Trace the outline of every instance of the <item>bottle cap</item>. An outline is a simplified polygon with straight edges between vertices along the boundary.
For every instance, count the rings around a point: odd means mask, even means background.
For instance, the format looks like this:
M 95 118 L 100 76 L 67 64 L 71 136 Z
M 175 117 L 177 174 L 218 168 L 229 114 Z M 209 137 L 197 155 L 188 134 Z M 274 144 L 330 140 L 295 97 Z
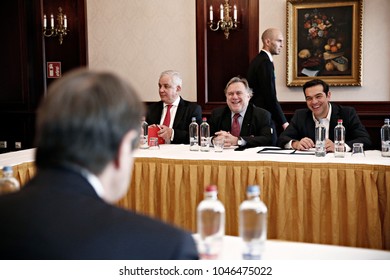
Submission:
M 208 118 L 204 117 L 203 116 L 202 121 L 207 121 L 207 119 Z
M 205 192 L 214 192 L 215 191 L 216 193 L 217 189 L 217 186 L 215 185 L 209 185 L 205 187 Z
M 342 119 L 338 119 L 338 122 L 343 122 L 343 120 Z
M 10 166 L 4 166 L 2 170 L 4 171 L 2 172 L 8 172 L 13 171 L 12 167 Z
M 257 185 L 251 185 L 247 187 L 247 194 L 255 195 L 259 195 L 260 193 L 260 187 Z
M 192 117 L 192 122 L 197 120 L 196 119 L 195 117 Z

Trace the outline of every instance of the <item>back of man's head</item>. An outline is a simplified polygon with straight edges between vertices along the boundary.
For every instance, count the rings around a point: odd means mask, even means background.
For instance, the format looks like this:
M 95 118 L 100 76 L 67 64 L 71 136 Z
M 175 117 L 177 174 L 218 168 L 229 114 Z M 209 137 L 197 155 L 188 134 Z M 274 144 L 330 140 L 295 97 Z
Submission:
M 144 112 L 144 107 L 138 96 L 129 84 L 112 73 L 91 71 L 84 69 L 80 69 L 71 72 L 55 82 L 49 87 L 47 96 L 43 100 L 38 110 L 35 143 L 37 147 L 36 164 L 38 168 L 42 168 L 60 164 L 70 164 L 80 166 L 97 175 L 101 173 L 107 164 L 117 156 L 119 146 L 124 135 L 131 130 L 139 131 L 141 118 Z M 133 142 L 133 148 L 137 144 Z

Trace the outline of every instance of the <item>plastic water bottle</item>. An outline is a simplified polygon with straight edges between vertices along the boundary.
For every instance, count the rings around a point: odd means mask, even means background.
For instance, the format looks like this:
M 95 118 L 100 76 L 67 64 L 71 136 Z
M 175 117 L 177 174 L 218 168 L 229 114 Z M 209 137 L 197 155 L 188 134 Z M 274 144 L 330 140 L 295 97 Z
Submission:
M 199 204 L 197 208 L 197 230 L 199 235 L 198 250 L 201 259 L 217 259 L 222 249 L 223 238 L 225 234 L 225 209 L 221 201 L 217 197 L 217 186 L 213 185 L 210 185 L 205 188 L 204 195 L 204 199 Z
M 189 125 L 190 151 L 199 151 L 199 135 L 198 137 L 199 131 L 199 126 L 196 121 L 196 117 L 192 117 L 192 121 L 190 125 Z
M 143 149 L 147 149 L 149 148 L 148 141 L 148 123 L 147 123 L 144 118 L 141 124 L 141 128 L 140 143 L 140 148 Z
M 11 166 L 4 166 L 2 170 L 3 170 L 3 178 L 0 179 L 0 195 L 1 195 L 17 191 L 20 189 L 20 185 L 18 181 L 13 175 L 13 170 Z
M 205 117 L 201 120 L 203 121 L 201 125 L 200 124 L 200 129 L 201 145 L 200 150 L 204 152 L 209 152 L 210 150 L 210 127 L 208 123 L 207 124 L 207 120 Z
M 345 156 L 345 128 L 342 123 L 343 123 L 343 120 L 342 119 L 338 119 L 338 123 L 336 127 L 334 129 L 334 146 L 335 150 L 334 153 L 335 157 L 340 158 L 344 158 Z
M 316 126 L 315 131 L 315 155 L 318 157 L 324 157 L 326 154 L 325 142 L 326 138 L 326 128 L 323 123 L 323 120 L 321 119 L 319 124 Z
M 260 198 L 260 188 L 256 185 L 248 186 L 247 191 L 247 199 L 241 203 L 239 210 L 239 234 L 243 242 L 243 259 L 260 259 L 265 247 L 265 242 L 267 238 L 267 208 Z
M 384 124 L 381 128 L 381 143 L 382 151 L 381 153 L 382 157 L 390 157 L 390 122 L 389 118 L 384 120 Z

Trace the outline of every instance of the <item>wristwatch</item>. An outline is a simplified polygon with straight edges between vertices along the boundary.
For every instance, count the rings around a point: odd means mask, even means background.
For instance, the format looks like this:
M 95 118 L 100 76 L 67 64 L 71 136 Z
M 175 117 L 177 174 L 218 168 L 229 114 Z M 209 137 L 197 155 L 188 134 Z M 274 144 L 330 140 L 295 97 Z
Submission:
M 237 144 L 239 145 L 237 146 L 242 146 L 243 145 L 243 141 L 241 137 L 239 137 L 238 140 Z

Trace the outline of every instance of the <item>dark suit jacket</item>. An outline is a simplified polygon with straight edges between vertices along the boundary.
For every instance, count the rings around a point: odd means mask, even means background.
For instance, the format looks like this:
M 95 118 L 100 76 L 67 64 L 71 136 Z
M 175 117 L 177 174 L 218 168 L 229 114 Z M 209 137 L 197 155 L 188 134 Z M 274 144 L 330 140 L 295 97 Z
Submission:
M 191 235 L 171 226 L 114 206 L 106 203 L 98 196 L 93 188 L 84 177 L 73 171 L 61 167 L 40 170 L 37 174 L 21 191 L 0 197 L 0 259 L 140 259 L 198 259 L 196 247 Z
M 346 144 L 352 148 L 353 143 L 364 143 L 364 149 L 369 149 L 371 146 L 371 142 L 369 134 L 361 122 L 354 108 L 339 105 L 332 103 L 332 112 L 329 127 L 329 139 L 334 141 L 334 129 L 337 124 L 338 119 L 342 119 L 346 132 Z M 300 109 L 295 112 L 287 129 L 282 132 L 278 140 L 278 145 L 283 148 L 285 144 L 292 140 L 299 140 L 305 137 L 311 138 L 315 143 L 315 123 L 312 116 L 312 111 L 307 108 L 303 109 Z
M 244 117 L 240 133 L 240 136 L 247 142 L 246 147 L 267 146 L 272 145 L 271 122 L 271 116 L 269 112 L 261 108 L 256 107 L 256 106 L 249 104 L 246 112 Z M 213 136 L 216 132 L 221 130 L 229 132 L 231 129 L 231 112 L 228 106 L 219 108 L 213 110 L 209 121 L 210 127 L 211 136 Z
M 252 89 L 254 93 L 251 102 L 258 107 L 263 108 L 270 112 L 272 118 L 277 124 L 281 125 L 287 122 L 286 118 L 278 101 L 276 93 L 275 78 L 275 72 L 273 62 L 271 62 L 266 52 L 262 51 L 251 61 L 249 66 L 247 74 L 247 78 L 249 85 Z
M 174 134 L 174 138 L 171 144 L 189 144 L 189 126 L 192 121 L 192 117 L 196 117 L 197 122 L 199 125 L 202 121 L 202 110 L 200 106 L 194 102 L 190 102 L 185 100 L 180 97 L 180 101 L 177 110 L 173 124 Z M 149 125 L 156 124 L 160 124 L 161 117 L 163 110 L 164 103 L 161 101 L 150 104 L 148 107 L 146 121 Z

